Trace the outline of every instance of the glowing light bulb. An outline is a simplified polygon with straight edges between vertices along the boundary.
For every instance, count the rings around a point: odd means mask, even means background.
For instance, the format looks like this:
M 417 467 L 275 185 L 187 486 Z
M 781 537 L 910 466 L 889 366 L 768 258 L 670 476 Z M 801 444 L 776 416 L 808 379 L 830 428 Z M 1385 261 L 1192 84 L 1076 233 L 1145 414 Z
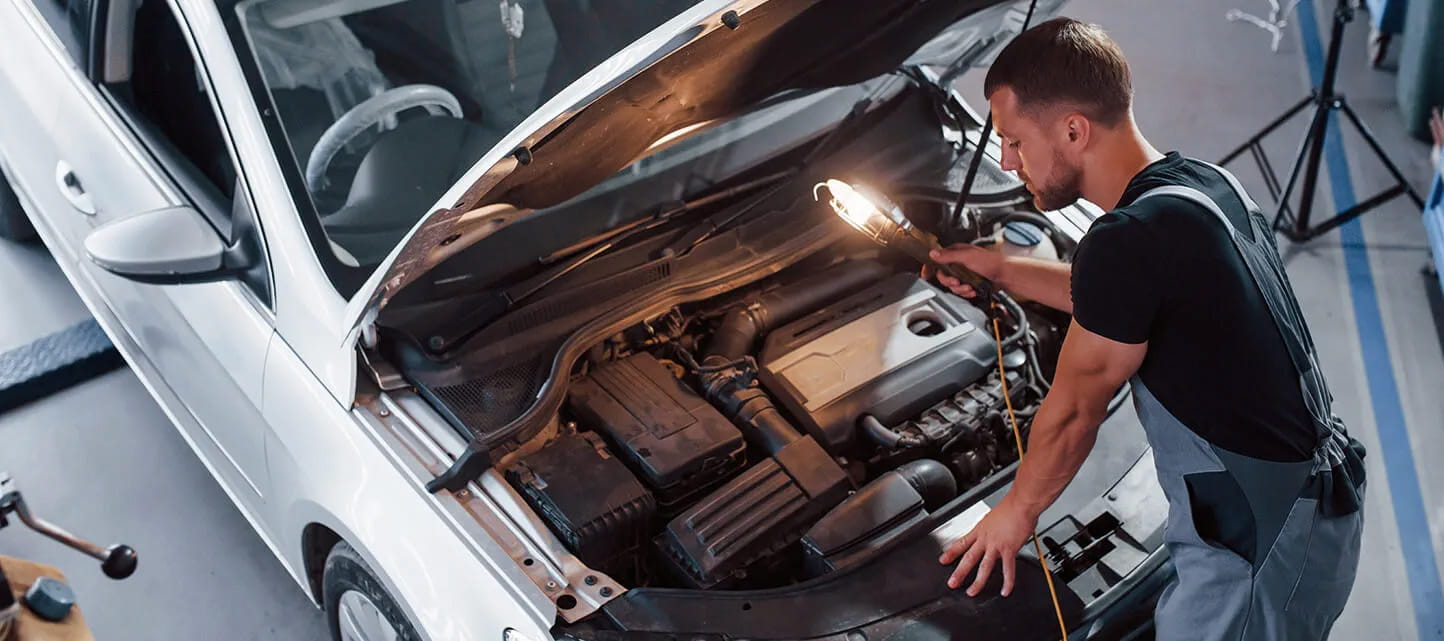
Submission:
M 827 187 L 832 195 L 830 203 L 836 213 L 853 226 L 862 229 L 866 229 L 869 221 L 875 216 L 883 215 L 877 205 L 846 182 L 834 179 L 830 179 L 822 184 Z

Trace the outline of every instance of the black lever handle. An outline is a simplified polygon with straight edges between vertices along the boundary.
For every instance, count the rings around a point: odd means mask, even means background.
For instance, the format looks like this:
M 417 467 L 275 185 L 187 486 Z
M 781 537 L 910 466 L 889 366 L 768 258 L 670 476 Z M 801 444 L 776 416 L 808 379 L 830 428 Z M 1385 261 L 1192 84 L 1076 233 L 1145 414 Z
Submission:
M 66 546 L 92 557 L 102 562 L 102 570 L 110 578 L 119 580 L 130 576 L 136 568 L 138 559 L 135 551 L 129 545 L 119 544 L 104 548 L 72 534 L 34 515 L 28 508 L 23 497 L 7 473 L 0 473 L 0 527 L 4 526 L 4 515 L 9 512 L 14 512 L 27 527 Z
M 102 570 L 108 577 L 118 580 L 126 578 L 133 574 L 138 562 L 137 554 L 130 546 L 123 544 L 116 544 L 108 548 L 107 555 L 102 564 Z

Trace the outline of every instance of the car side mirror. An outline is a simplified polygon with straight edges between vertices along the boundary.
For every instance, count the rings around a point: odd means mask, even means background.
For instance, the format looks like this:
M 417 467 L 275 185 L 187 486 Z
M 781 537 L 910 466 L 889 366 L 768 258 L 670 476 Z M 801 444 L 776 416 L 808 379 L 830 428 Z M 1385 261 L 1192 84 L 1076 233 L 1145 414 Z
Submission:
M 135 281 L 153 284 L 181 284 L 211 282 L 228 278 L 238 273 L 243 266 L 228 264 L 234 261 L 227 246 L 202 215 L 191 207 L 172 207 L 150 211 L 107 223 L 93 230 L 85 239 L 85 249 L 92 262 L 113 274 Z

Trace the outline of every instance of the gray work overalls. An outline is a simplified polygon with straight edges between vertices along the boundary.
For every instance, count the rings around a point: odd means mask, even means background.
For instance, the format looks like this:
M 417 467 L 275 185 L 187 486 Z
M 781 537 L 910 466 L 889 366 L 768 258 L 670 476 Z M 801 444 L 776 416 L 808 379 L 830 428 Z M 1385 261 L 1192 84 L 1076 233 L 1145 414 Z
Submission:
M 1270 462 L 1237 454 L 1212 445 L 1174 417 L 1135 375 L 1131 381 L 1136 409 L 1153 450 L 1159 481 L 1170 506 L 1164 540 L 1178 576 L 1163 592 L 1154 614 L 1158 640 L 1264 640 L 1315 641 L 1324 639 L 1345 604 L 1355 578 L 1361 531 L 1362 448 L 1346 434 L 1341 420 L 1331 412 L 1332 399 L 1319 368 L 1313 343 L 1288 283 L 1270 229 L 1263 216 L 1232 175 L 1217 167 L 1248 210 L 1252 239 L 1238 232 L 1216 202 L 1197 189 L 1181 186 L 1158 186 L 1138 198 L 1179 197 L 1205 206 L 1224 224 L 1269 308 L 1299 376 L 1301 388 L 1319 439 L 1312 460 L 1295 463 Z

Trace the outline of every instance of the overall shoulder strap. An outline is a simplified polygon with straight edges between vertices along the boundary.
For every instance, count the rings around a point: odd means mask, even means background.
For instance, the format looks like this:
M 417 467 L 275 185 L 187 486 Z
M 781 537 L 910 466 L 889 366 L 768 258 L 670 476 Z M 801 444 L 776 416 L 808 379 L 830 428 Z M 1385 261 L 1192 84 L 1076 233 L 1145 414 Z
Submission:
M 1235 236 L 1237 232 L 1234 226 L 1215 201 L 1201 191 L 1191 187 L 1176 185 L 1164 185 L 1147 191 L 1136 199 L 1135 203 L 1151 197 L 1162 196 L 1173 196 L 1194 202 L 1206 208 L 1218 218 L 1229 232 L 1230 236 Z
M 1248 194 L 1234 175 L 1225 169 L 1217 165 L 1203 161 L 1196 161 L 1211 168 L 1217 172 L 1227 181 L 1234 192 L 1240 199 L 1248 210 L 1253 211 L 1260 211 L 1258 205 Z

